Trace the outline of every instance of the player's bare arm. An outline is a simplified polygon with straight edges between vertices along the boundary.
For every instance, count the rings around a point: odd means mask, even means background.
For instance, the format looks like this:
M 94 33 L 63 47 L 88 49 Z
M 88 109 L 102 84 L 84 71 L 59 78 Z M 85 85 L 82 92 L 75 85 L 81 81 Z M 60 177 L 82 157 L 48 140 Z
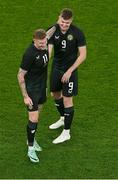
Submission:
M 19 67 L 18 78 L 19 86 L 20 86 L 23 97 L 27 97 L 28 95 L 26 90 L 25 79 L 24 80 L 25 74 L 28 72 L 24 70 L 20 68 Z
M 51 38 L 54 33 L 56 29 L 56 27 L 54 25 L 53 27 L 49 29 L 46 33 L 46 36 L 48 40 Z
M 24 69 L 19 68 L 18 76 L 18 80 L 21 91 L 24 98 L 24 103 L 29 106 L 32 106 L 33 104 L 32 100 L 31 99 L 28 95 L 26 89 L 25 79 L 24 78 L 27 72 L 28 71 L 22 70 Z
M 80 66 L 80 63 L 81 65 L 86 58 L 87 51 L 86 50 L 86 46 L 83 46 L 78 48 L 79 54 L 79 55 L 77 59 L 73 65 L 65 72 L 61 80 L 63 83 L 68 82 L 71 75 L 74 70 Z
M 49 58 L 51 58 L 53 46 L 53 44 L 49 44 L 48 46 Z

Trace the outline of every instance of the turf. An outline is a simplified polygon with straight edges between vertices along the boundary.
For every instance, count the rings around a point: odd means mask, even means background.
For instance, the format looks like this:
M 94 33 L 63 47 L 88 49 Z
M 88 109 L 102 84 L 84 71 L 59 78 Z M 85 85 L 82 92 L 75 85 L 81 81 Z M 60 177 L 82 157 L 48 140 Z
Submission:
M 118 27 L 117 21 L 118 17 L 117 13 L 118 5 L 118 1 L 114 0 L 65 0 L 61 1 L 45 0 L 21 0 L 7 1 L 0 0 L 0 178 L 3 179 L 74 179 L 118 179 L 118 130 L 118 105 L 117 101 L 118 97 L 118 75 L 117 71 L 118 67 L 117 55 L 118 35 L 117 37 Z M 53 24 L 57 19 L 60 10 L 65 7 L 73 8 L 74 14 L 74 23 L 84 30 L 86 35 L 88 51 L 88 56 L 86 61 L 79 69 L 79 93 L 78 97 L 74 98 L 75 108 L 75 116 L 71 132 L 72 136 L 71 141 L 58 145 L 53 145 L 52 140 L 58 136 L 62 129 L 52 131 L 48 129 L 50 123 L 54 122 L 58 116 L 52 99 L 48 91 L 48 99 L 41 114 L 39 128 L 37 134 L 37 138 L 43 148 L 43 152 L 39 153 L 40 163 L 36 165 L 31 163 L 26 156 L 26 138 L 25 129 L 27 121 L 27 115 L 19 89 L 16 76 L 23 53 L 26 47 L 28 46 L 32 39 L 32 32 L 38 28 L 46 28 Z

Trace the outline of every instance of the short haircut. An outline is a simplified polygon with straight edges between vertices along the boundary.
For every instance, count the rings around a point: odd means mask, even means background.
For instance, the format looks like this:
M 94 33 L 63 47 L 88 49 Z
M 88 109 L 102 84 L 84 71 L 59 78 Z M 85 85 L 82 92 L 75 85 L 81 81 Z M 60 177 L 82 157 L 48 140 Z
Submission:
M 63 19 L 67 20 L 73 17 L 73 13 L 71 9 L 68 8 L 64 8 L 61 12 L 60 14 L 62 18 L 63 16 Z
M 46 36 L 46 31 L 43 29 L 38 29 L 34 31 L 33 36 L 34 39 L 44 39 Z

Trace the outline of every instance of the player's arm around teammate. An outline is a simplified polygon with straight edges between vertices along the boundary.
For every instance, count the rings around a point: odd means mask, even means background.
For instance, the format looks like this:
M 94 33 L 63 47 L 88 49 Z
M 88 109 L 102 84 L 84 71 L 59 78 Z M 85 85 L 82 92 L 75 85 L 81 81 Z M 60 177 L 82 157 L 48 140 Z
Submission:
M 73 15 L 71 10 L 66 8 L 62 10 L 60 14 L 57 22 L 58 24 L 56 31 L 51 39 L 49 43 L 49 56 L 51 56 L 51 53 L 54 46 L 54 56 L 52 69 L 51 73 L 50 88 L 55 101 L 55 104 L 60 115 L 61 116 L 59 120 L 48 127 L 51 129 L 56 129 L 63 125 L 64 125 L 64 129 L 59 137 L 58 137 L 52 142 L 55 144 L 63 142 L 70 139 L 70 130 L 74 114 L 73 96 L 76 96 L 78 93 L 78 80 L 77 69 L 80 65 L 86 58 L 86 44 L 84 35 L 82 31 L 77 27 L 72 24 L 73 19 Z

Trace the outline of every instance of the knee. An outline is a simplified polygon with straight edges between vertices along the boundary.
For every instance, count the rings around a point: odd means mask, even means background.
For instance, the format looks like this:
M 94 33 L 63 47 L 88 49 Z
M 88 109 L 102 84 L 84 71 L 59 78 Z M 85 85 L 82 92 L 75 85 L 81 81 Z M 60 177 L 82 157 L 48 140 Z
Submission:
M 61 92 L 51 92 L 51 96 L 55 99 L 57 100 L 61 98 L 62 97 Z
M 72 97 L 63 97 L 63 98 L 64 107 L 68 107 L 66 108 L 71 107 L 73 106 L 73 101 Z
M 35 112 L 29 112 L 29 118 L 32 122 L 37 123 L 38 122 L 38 118 L 39 114 L 38 116 L 38 111 L 33 111 Z

